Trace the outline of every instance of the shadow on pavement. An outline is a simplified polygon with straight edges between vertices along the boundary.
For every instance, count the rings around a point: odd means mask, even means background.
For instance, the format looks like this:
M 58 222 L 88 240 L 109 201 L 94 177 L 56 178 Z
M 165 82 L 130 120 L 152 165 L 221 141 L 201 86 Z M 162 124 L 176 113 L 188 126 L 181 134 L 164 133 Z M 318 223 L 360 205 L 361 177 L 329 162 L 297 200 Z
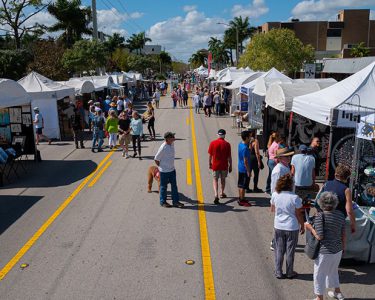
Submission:
M 10 184 L 6 185 L 5 188 L 15 188 L 46 187 L 55 187 L 69 185 L 86 177 L 96 169 L 97 164 L 91 160 L 44 160 L 40 163 L 32 162 L 28 167 L 28 173 L 24 174 L 21 178 L 14 181 Z
M 40 196 L 27 196 L 5 195 L 0 196 L 0 236 L 9 227 L 14 223 L 28 210 L 36 203 L 44 197 Z
M 270 202 L 269 198 L 261 197 L 253 197 L 252 194 L 247 194 L 246 197 L 253 206 L 264 207 L 270 207 Z
M 375 286 L 375 264 L 368 264 L 363 262 L 359 262 L 352 260 L 342 260 L 340 264 L 339 270 L 340 280 L 341 283 L 356 283 L 364 285 L 371 285 Z

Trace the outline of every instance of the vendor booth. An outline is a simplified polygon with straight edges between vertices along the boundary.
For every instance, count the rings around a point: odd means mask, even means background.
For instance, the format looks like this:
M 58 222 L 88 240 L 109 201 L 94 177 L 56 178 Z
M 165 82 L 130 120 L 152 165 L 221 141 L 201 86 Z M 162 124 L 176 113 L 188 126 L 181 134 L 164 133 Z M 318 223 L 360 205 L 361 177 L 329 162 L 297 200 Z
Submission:
M 326 176 L 332 178 L 334 169 L 338 163 L 342 163 L 351 166 L 353 160 L 354 136 L 356 125 L 361 122 L 361 117 L 366 116 L 374 112 L 375 108 L 374 93 L 375 95 L 375 63 L 372 64 L 344 80 L 322 90 L 309 94 L 293 98 L 292 111 L 297 114 L 304 117 L 311 122 L 316 122 L 328 126 L 329 130 L 327 153 L 327 162 L 326 164 L 327 172 Z M 369 155 L 375 156 L 375 152 L 371 149 Z
M 31 110 L 31 98 L 20 84 L 15 81 L 7 79 L 0 79 L 0 147 L 8 156 L 12 155 L 14 160 L 23 155 L 36 155 L 36 150 Z M 2 157 L 0 167 L 0 185 L 2 185 L 4 174 L 6 177 L 4 167 L 8 160 Z M 12 147 L 12 152 L 9 152 Z
M 44 121 L 44 134 L 51 139 L 61 139 L 60 117 L 58 111 L 58 100 L 66 101 L 68 103 L 74 99 L 75 95 L 75 89 L 51 80 L 35 72 L 31 72 L 30 74 L 18 81 L 26 91 L 30 95 L 32 99 L 31 103 L 33 107 L 39 107 L 41 113 L 42 113 Z

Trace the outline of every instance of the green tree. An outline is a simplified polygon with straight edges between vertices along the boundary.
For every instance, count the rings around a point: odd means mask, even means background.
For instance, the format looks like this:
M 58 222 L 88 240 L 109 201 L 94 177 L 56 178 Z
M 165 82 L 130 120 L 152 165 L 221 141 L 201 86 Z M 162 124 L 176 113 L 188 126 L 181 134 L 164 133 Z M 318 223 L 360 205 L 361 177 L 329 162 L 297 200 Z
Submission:
M 189 60 L 189 63 L 193 66 L 191 67 L 196 68 L 202 65 L 205 66 L 207 66 L 207 50 L 202 49 L 193 54 L 192 55 Z M 202 51 L 203 50 L 205 51 Z
M 7 78 L 15 80 L 18 80 L 26 74 L 26 70 L 27 64 L 32 58 L 31 53 L 27 50 L 0 50 L 0 78 Z
M 61 81 L 69 79 L 69 75 L 67 69 L 63 66 L 62 62 L 62 58 L 65 52 L 65 49 L 62 43 L 51 40 L 41 40 L 34 43 L 32 48 L 33 60 L 28 64 L 27 71 L 35 71 L 51 79 Z
M 20 49 L 22 37 L 27 33 L 32 33 L 36 31 L 40 31 L 41 25 L 36 23 L 33 25 L 27 25 L 27 21 L 46 7 L 42 0 L 10 0 L 12 1 L 5 0 L 1 0 L 0 9 L 0 25 L 4 26 L 8 26 L 10 29 L 8 33 L 14 38 L 15 46 L 16 49 Z
M 125 43 L 125 38 L 118 33 L 114 33 L 113 35 L 109 37 L 105 44 L 107 48 L 110 53 L 114 52 L 117 48 L 121 48 L 125 47 L 124 41 Z
M 211 37 L 208 43 L 208 50 L 212 53 L 213 61 L 220 68 L 227 65 L 229 61 L 229 54 L 227 49 L 222 41 L 214 37 Z
M 159 65 L 158 60 L 149 55 L 142 56 L 140 55 L 131 54 L 128 59 L 128 64 L 129 70 L 134 71 L 140 72 L 144 74 L 146 71 L 146 69 L 158 70 L 159 69 Z
M 253 69 L 266 71 L 273 67 L 277 68 L 279 70 L 289 74 L 299 71 L 304 63 L 314 62 L 314 48 L 310 45 L 305 45 L 296 37 L 294 32 L 288 29 L 274 29 L 266 33 L 261 33 L 254 35 L 251 41 L 248 45 L 245 53 L 241 57 L 238 65 L 244 67 L 248 66 Z
M 250 26 L 249 17 L 247 17 L 244 19 L 240 16 L 239 16 L 230 21 L 229 24 L 231 26 L 232 32 L 236 33 L 236 27 L 238 30 L 238 34 L 239 50 L 240 54 L 242 54 L 244 49 L 243 44 L 244 41 L 249 38 L 256 32 L 256 28 Z
M 367 47 L 366 47 L 364 42 L 361 42 L 350 50 L 350 55 L 353 57 L 364 57 L 369 56 L 370 52 L 370 49 Z
M 47 29 L 51 32 L 64 31 L 60 37 L 66 44 L 70 48 L 76 41 L 81 40 L 83 34 L 91 34 L 92 30 L 89 26 L 91 19 L 91 7 L 82 7 L 81 0 L 56 0 L 55 2 L 48 5 L 48 12 L 55 17 L 59 21 Z
M 189 71 L 189 67 L 188 64 L 185 63 L 180 61 L 173 61 L 172 64 L 172 70 L 175 74 L 179 74 L 183 75 L 184 74 L 188 71 Z
M 128 48 L 132 51 L 136 50 L 136 54 L 140 54 L 141 53 L 141 49 L 144 47 L 147 42 L 151 42 L 152 40 L 146 36 L 144 31 L 137 34 L 132 34 L 132 36 L 126 40 Z
M 110 71 L 130 71 L 129 67 L 128 62 L 130 54 L 128 49 L 122 48 L 117 48 L 112 54 L 110 59 L 107 64 L 107 69 Z
M 80 40 L 75 43 L 72 48 L 67 50 L 64 54 L 62 60 L 63 66 L 67 69 L 71 71 L 79 72 L 95 70 L 97 68 L 103 67 L 106 65 L 108 57 L 108 53 L 106 48 L 104 44 L 98 41 L 84 40 Z

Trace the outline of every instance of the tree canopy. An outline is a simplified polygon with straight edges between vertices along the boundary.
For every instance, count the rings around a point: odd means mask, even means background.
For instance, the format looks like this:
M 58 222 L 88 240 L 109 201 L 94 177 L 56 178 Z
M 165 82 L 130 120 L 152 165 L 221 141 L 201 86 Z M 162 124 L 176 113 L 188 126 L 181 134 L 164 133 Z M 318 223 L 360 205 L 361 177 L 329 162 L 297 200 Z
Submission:
M 79 72 L 95 70 L 96 68 L 105 67 L 108 57 L 108 53 L 104 44 L 96 40 L 93 41 L 89 40 L 82 40 L 76 42 L 71 49 L 66 50 L 63 56 L 62 62 L 64 67 L 69 70 Z
M 248 66 L 253 69 L 266 71 L 273 67 L 277 68 L 279 70 L 290 74 L 291 73 L 299 71 L 302 67 L 304 63 L 313 62 L 314 60 L 314 48 L 310 45 L 305 45 L 296 37 L 294 32 L 288 29 L 273 29 L 266 33 L 261 33 L 254 35 L 251 41 L 248 45 L 245 52 L 240 59 L 239 64 L 242 68 Z
M 60 37 L 66 44 L 69 48 L 77 41 L 81 39 L 83 34 L 92 34 L 92 29 L 88 27 L 91 20 L 91 7 L 81 7 L 81 0 L 57 0 L 49 5 L 48 6 L 48 12 L 52 15 L 57 19 L 57 23 L 48 28 L 49 31 L 54 32 L 63 31 L 63 33 Z
M 364 57 L 369 56 L 370 52 L 370 49 L 367 47 L 366 47 L 364 42 L 361 42 L 350 50 L 350 55 L 353 57 Z
M 152 40 L 146 36 L 145 32 L 144 31 L 137 34 L 132 34 L 132 36 L 125 41 L 128 43 L 128 47 L 131 51 L 136 50 L 137 55 L 138 54 L 141 54 L 141 50 L 145 45 L 147 42 L 151 42 Z

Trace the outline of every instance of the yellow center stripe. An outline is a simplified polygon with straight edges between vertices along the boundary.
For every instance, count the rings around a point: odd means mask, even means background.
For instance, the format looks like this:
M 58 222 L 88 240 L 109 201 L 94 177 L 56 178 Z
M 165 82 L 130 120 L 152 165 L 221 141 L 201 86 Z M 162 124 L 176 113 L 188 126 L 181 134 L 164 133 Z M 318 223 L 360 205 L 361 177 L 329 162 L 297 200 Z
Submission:
M 207 226 L 205 210 L 204 209 L 204 198 L 203 194 L 202 187 L 198 154 L 193 113 L 192 107 L 190 105 L 190 118 L 192 138 L 194 161 L 195 176 L 198 205 L 198 211 L 200 231 L 203 272 L 205 292 L 205 300 L 215 300 L 216 298 L 213 274 L 211 260 L 210 249 Z
M 82 181 L 82 182 L 70 195 L 60 206 L 36 232 L 22 247 L 12 259 L 1 269 L 0 274 L 0 281 L 4 279 L 7 274 L 19 261 L 27 252 L 41 236 L 56 219 L 64 210 L 70 203 L 80 192 L 86 185 L 91 179 L 94 175 L 105 163 L 113 154 L 113 149 L 100 163 L 94 171 Z
M 191 163 L 191 159 L 187 159 L 186 162 L 186 169 L 187 179 L 187 183 L 188 185 L 192 185 L 192 176 Z
M 111 159 L 98 173 L 94 179 L 88 184 L 88 187 L 93 187 L 95 184 L 106 170 L 110 165 L 111 165 L 112 161 Z

